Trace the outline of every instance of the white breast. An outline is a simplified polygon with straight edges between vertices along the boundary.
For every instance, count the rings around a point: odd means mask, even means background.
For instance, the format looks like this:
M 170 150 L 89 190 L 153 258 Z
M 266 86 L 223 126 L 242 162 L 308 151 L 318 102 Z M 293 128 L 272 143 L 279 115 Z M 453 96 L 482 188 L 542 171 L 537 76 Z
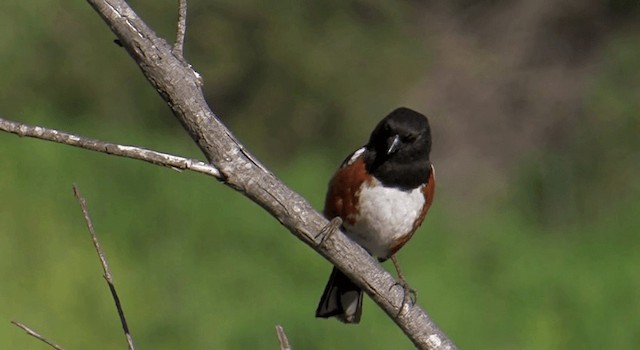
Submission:
M 420 214 L 425 201 L 422 191 L 422 187 L 409 191 L 382 187 L 378 181 L 374 179 L 372 184 L 363 186 L 359 194 L 359 211 L 355 225 L 345 225 L 349 237 L 361 245 L 371 254 L 376 257 L 388 258 L 389 250 L 400 237 L 410 233 L 416 220 Z

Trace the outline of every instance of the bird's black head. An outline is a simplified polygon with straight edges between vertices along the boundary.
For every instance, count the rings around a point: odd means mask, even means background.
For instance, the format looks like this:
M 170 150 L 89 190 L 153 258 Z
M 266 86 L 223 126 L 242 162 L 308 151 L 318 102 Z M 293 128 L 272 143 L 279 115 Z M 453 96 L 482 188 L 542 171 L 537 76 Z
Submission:
M 365 148 L 365 162 L 368 172 L 373 175 L 385 185 L 406 190 L 415 188 L 425 183 L 429 175 L 430 167 L 429 155 L 431 148 L 431 132 L 427 118 L 420 113 L 401 106 L 382 119 L 373 131 Z

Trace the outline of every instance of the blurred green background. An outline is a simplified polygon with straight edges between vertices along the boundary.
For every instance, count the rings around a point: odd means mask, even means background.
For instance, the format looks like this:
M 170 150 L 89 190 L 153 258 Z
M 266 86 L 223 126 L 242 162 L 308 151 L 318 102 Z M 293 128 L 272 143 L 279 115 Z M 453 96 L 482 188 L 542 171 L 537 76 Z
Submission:
M 212 1 L 190 0 L 186 57 L 204 77 L 206 94 L 214 110 L 250 150 L 288 184 L 321 210 L 327 180 L 346 154 L 362 144 L 377 121 L 398 105 L 410 106 L 430 116 L 434 135 L 433 161 L 439 171 L 436 202 L 420 232 L 399 256 L 410 284 L 419 291 L 419 302 L 461 349 L 631 349 L 640 347 L 640 184 L 640 40 L 639 4 L 631 0 L 372 1 Z M 0 349 L 41 349 L 45 347 L 9 323 L 13 319 L 26 323 L 69 349 L 125 348 L 117 316 L 70 185 L 76 183 L 87 199 L 93 220 L 109 260 L 137 347 L 141 349 L 277 349 L 274 325 L 283 325 L 295 349 L 412 348 L 411 344 L 382 312 L 367 299 L 361 325 L 351 326 L 312 317 L 331 266 L 246 198 L 209 178 L 50 143 L 0 133 Z M 34 0 L 4 3 L 0 16 L 0 116 L 124 144 L 134 144 L 185 156 L 203 158 L 172 115 L 91 7 L 83 1 Z M 137 0 L 130 3 L 159 34 L 173 41 L 177 2 Z

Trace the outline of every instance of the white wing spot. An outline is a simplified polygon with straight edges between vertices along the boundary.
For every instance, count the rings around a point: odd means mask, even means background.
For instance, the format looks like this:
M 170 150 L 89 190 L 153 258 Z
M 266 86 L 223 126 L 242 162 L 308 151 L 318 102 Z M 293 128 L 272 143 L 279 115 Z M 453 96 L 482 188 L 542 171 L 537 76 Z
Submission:
M 365 150 L 365 148 L 363 147 L 354 152 L 351 156 L 346 162 L 345 165 L 350 165 L 354 163 L 362 154 Z

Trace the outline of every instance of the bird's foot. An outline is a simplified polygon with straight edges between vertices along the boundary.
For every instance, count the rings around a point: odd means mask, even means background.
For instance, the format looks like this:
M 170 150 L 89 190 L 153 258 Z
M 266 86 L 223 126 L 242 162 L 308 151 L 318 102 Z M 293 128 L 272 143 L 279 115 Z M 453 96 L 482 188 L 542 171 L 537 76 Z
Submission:
M 417 293 L 415 289 L 411 288 L 408 284 L 404 279 L 400 279 L 400 280 L 393 284 L 392 287 L 399 286 L 403 289 L 403 300 L 398 312 L 398 316 L 404 309 L 405 305 L 410 306 L 414 306 L 417 302 Z
M 399 308 L 398 317 L 404 309 L 405 305 L 412 306 L 416 304 L 417 300 L 417 294 L 416 290 L 410 287 L 406 281 L 403 274 L 401 270 L 395 254 L 391 256 L 392 262 L 396 270 L 399 280 L 391 287 L 398 286 L 402 287 L 403 291 L 403 301 Z
M 340 217 L 334 217 L 327 225 L 322 228 L 314 238 L 317 242 L 319 239 L 318 245 L 323 245 L 328 238 L 332 235 L 338 230 L 339 230 L 342 225 L 343 221 Z

